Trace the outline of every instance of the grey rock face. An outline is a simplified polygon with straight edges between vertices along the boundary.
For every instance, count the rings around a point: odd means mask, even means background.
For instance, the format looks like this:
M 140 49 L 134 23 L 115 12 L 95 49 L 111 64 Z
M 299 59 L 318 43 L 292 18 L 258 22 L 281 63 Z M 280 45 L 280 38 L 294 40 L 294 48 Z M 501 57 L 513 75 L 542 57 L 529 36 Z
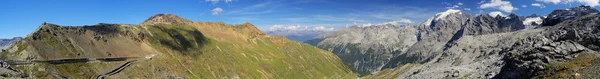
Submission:
M 600 26 L 600 15 L 597 14 L 593 15 L 587 15 L 577 19 L 563 22 L 551 27 L 545 27 L 522 31 L 481 35 L 467 35 L 462 37 L 454 42 L 450 43 L 445 50 L 435 51 L 438 55 L 433 58 L 420 67 L 407 72 L 414 74 L 404 74 L 397 78 L 413 79 L 432 78 L 436 79 L 443 78 L 455 78 L 451 75 L 437 75 L 440 74 L 448 74 L 447 72 L 459 71 L 461 75 L 464 74 L 471 74 L 466 78 L 486 78 L 513 79 L 530 78 L 548 68 L 547 65 L 559 62 L 568 62 L 578 57 L 583 53 L 597 53 L 600 49 L 598 49 L 600 40 L 600 35 L 598 27 Z
M 417 69 L 420 72 L 416 74 L 404 74 L 397 78 L 406 79 L 433 79 L 456 78 L 473 78 L 477 79 L 486 78 L 491 78 L 498 74 L 505 62 L 503 60 L 503 54 L 499 52 L 504 50 L 519 40 L 527 37 L 539 35 L 544 30 L 538 29 L 531 29 L 533 30 L 514 32 L 501 33 L 478 35 L 466 35 L 448 45 L 445 50 L 433 51 L 437 54 L 431 60 L 425 63 L 420 67 L 413 70 L 406 72 L 416 72 Z M 444 74 L 445 71 L 452 72 L 456 71 L 460 72 L 460 77 L 455 77 L 440 75 L 438 74 Z
M 19 37 L 14 37 L 16 38 L 8 39 L 0 39 L 0 49 L 4 49 L 17 41 L 23 38 Z
M 317 36 L 313 39 L 309 40 L 305 42 L 318 47 L 324 49 L 331 51 L 342 59 L 342 61 L 355 71 L 359 72 L 361 74 L 370 74 L 378 71 L 386 64 L 390 61 L 390 59 L 403 53 L 409 47 L 417 41 L 417 32 L 414 26 L 396 26 L 387 24 L 389 25 L 378 25 L 367 27 L 353 27 L 341 29 L 337 31 Z
M 467 31 L 466 35 L 471 35 L 488 34 L 500 32 L 499 27 L 498 25 L 501 19 L 497 19 L 489 15 L 483 14 L 485 15 L 480 15 L 474 18 L 473 26 L 469 26 L 467 27 L 471 29 L 466 29 Z
M 323 49 L 332 51 L 336 54 L 347 64 L 356 71 L 362 74 L 369 73 L 374 73 L 384 68 L 393 68 L 399 65 L 410 63 L 423 63 L 431 60 L 436 56 L 438 56 L 439 51 L 445 50 L 453 42 L 465 35 L 479 35 L 509 32 L 525 29 L 520 17 L 513 14 L 509 17 L 492 17 L 488 15 L 481 15 L 477 17 L 455 10 L 451 10 L 440 13 L 434 17 L 419 25 L 408 28 L 391 28 L 388 26 L 384 26 L 368 27 L 364 28 L 354 27 L 333 32 L 321 35 L 305 42 L 319 47 Z
M 419 25 L 415 26 L 416 33 L 408 32 L 416 35 L 417 42 L 410 45 L 406 45 L 401 47 L 391 48 L 395 42 L 383 40 L 377 42 L 391 42 L 391 44 L 367 42 L 361 42 L 347 43 L 351 41 L 371 39 L 375 38 L 359 34 L 372 33 L 379 33 L 384 32 L 379 30 L 360 30 L 361 33 L 356 33 L 349 31 L 326 34 L 306 42 L 318 46 L 337 46 L 334 48 L 324 48 L 332 51 L 337 54 L 346 62 L 348 58 L 343 58 L 340 53 L 344 53 L 347 57 L 364 59 L 350 59 L 359 62 L 350 63 L 350 66 L 358 71 L 379 70 L 383 68 L 393 68 L 406 63 L 416 63 L 421 65 L 410 69 L 396 78 L 409 79 L 472 78 L 480 79 L 483 78 L 529 78 L 540 71 L 550 68 L 546 65 L 558 62 L 568 62 L 576 58 L 582 53 L 596 52 L 600 50 L 600 32 L 599 28 L 600 19 L 600 15 L 591 13 L 585 14 L 580 14 L 576 12 L 598 12 L 594 9 L 589 7 L 581 6 L 567 10 L 573 12 L 552 12 L 556 17 L 543 18 L 535 15 L 525 17 L 512 14 L 507 17 L 483 15 L 474 17 L 468 14 L 454 11 L 449 13 L 441 13 Z M 525 30 L 528 26 L 536 26 L 541 23 L 541 19 L 557 19 L 559 23 L 553 26 L 532 28 Z M 374 50 L 384 50 L 374 48 L 401 49 L 407 49 L 404 51 L 399 51 L 392 53 L 384 53 Z M 393 32 L 389 34 L 402 35 L 406 32 Z M 367 65 L 374 62 L 385 64 Z M 371 47 L 361 48 L 360 45 L 367 45 Z M 527 18 L 534 18 L 535 20 L 526 21 Z M 522 22 L 534 22 L 530 24 Z M 345 39 L 345 43 L 340 41 Z
M 503 68 L 499 75 L 496 76 L 499 78 L 528 78 L 532 76 L 540 71 L 545 69 L 545 65 L 549 62 L 564 62 L 569 61 L 577 57 L 581 53 L 595 53 L 600 50 L 598 48 L 600 37 L 598 31 L 600 31 L 598 28 L 600 21 L 600 15 L 597 14 L 593 15 L 587 15 L 575 20 L 571 21 L 564 22 L 554 26 L 552 28 L 548 28 L 548 32 L 544 32 L 544 36 L 532 37 L 527 38 L 520 41 L 516 43 L 509 49 L 502 52 L 507 54 L 505 57 L 506 64 Z
M 592 7 L 588 6 L 583 6 L 582 4 L 582 6 L 566 9 L 555 10 L 547 16 L 548 17 L 544 19 L 544 23 L 541 24 L 544 26 L 552 26 L 564 21 L 571 20 L 573 20 L 577 18 L 578 17 L 589 14 L 594 13 L 600 12 L 599 11 Z
M 520 17 L 515 14 L 512 14 L 508 17 L 502 17 L 500 16 L 492 17 L 488 15 L 481 15 L 474 17 L 469 14 L 459 12 L 457 13 L 453 13 L 446 16 L 442 19 L 427 21 L 419 26 L 419 35 L 421 40 L 410 48 L 406 56 L 407 57 L 401 56 L 393 59 L 391 63 L 387 66 L 394 67 L 401 64 L 406 60 L 413 60 L 418 63 L 426 62 L 429 61 L 438 55 L 439 51 L 443 51 L 447 49 L 454 42 L 459 39 L 463 36 L 470 35 L 483 35 L 487 34 L 500 33 L 511 32 L 526 29 L 522 22 L 523 21 Z M 439 18 L 437 16 L 433 18 Z
M 510 32 L 519 30 L 524 29 L 525 29 L 525 26 L 523 25 L 523 21 L 520 17 L 513 13 L 511 13 L 508 17 L 503 20 L 502 19 L 499 25 L 502 33 L 503 32 Z

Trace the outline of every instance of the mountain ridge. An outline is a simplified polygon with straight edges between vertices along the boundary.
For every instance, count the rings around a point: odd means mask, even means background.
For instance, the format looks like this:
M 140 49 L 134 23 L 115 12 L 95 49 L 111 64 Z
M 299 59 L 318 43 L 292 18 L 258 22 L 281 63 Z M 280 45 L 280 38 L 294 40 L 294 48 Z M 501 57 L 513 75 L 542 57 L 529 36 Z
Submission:
M 463 13 L 458 10 L 449 10 L 439 13 L 418 25 L 412 26 L 416 28 L 415 36 L 417 41 L 414 44 L 408 43 L 407 50 L 399 52 L 386 54 L 380 54 L 387 49 L 374 50 L 370 48 L 358 48 L 344 45 L 349 45 L 356 46 L 373 44 L 375 49 L 391 45 L 373 43 L 358 43 L 340 42 L 345 39 L 337 39 L 344 37 L 351 37 L 344 34 L 357 35 L 349 32 L 344 32 L 344 30 L 356 28 L 346 28 L 318 36 L 305 42 L 318 47 L 322 49 L 331 50 L 343 60 L 348 65 L 362 75 L 367 75 L 363 73 L 372 73 L 366 78 L 371 78 L 379 76 L 383 76 L 387 73 L 396 73 L 391 71 L 412 73 L 410 74 L 395 74 L 397 78 L 461 78 L 462 76 L 456 76 L 455 72 L 463 76 L 463 73 L 478 74 L 474 76 L 464 76 L 468 78 L 490 78 L 494 77 L 499 78 L 512 78 L 519 75 L 495 75 L 499 73 L 503 74 L 508 73 L 521 73 L 517 72 L 508 72 L 504 67 L 515 68 L 508 64 L 501 63 L 504 61 L 512 64 L 514 60 L 523 61 L 531 61 L 522 59 L 506 60 L 501 56 L 505 56 L 509 46 L 519 42 L 525 38 L 530 39 L 538 39 L 539 34 L 547 34 L 542 30 L 557 30 L 557 29 L 537 27 L 545 23 L 548 18 L 540 17 L 534 14 L 527 16 L 519 16 L 513 13 L 505 17 L 501 16 L 492 16 L 483 14 L 476 16 Z M 354 65 L 348 60 L 356 60 L 356 58 L 363 58 L 363 63 L 386 62 L 382 67 L 372 67 L 369 65 Z M 369 55 L 382 56 L 392 56 L 382 60 L 377 60 L 373 58 L 364 58 L 365 57 L 372 57 Z M 365 36 L 353 38 L 356 39 L 367 40 L 378 39 L 371 37 Z M 412 34 L 391 34 L 387 36 L 407 36 Z M 534 77 L 539 75 L 520 75 L 525 77 L 516 77 L 519 78 Z M 359 31 L 366 33 L 375 33 L 380 31 Z M 343 57 L 349 54 L 356 54 L 351 58 Z M 352 53 L 352 52 L 367 50 L 371 52 Z M 429 76 L 435 74 L 447 74 L 449 75 Z M 566 20 L 559 23 L 569 23 L 572 21 Z M 466 63 L 478 63 L 470 66 Z M 584 16 L 588 16 L 585 11 L 579 11 L 585 14 Z M 593 12 L 596 9 L 585 9 Z M 453 69 L 443 69 L 450 66 Z M 376 72 L 386 72 L 381 75 Z M 390 38 L 383 35 L 381 38 Z M 571 48 L 567 44 L 565 48 Z M 404 69 L 409 66 L 412 69 Z M 565 78 L 563 77 L 551 77 L 554 78 Z M 528 42 L 534 40 L 523 40 Z M 476 67 L 478 66 L 489 66 L 487 67 Z M 547 64 L 557 64 L 555 63 L 544 63 Z M 339 41 L 338 43 L 329 41 Z M 394 41 L 384 41 L 388 43 Z M 487 57 L 489 56 L 499 56 L 497 57 Z M 476 68 L 478 70 L 468 70 Z M 482 72 L 484 71 L 494 71 L 492 72 Z M 570 37 L 573 38 L 582 38 L 580 37 Z M 397 30 L 405 30 L 403 29 L 394 29 Z M 326 37 L 323 35 L 331 35 Z M 346 51 L 338 51 L 340 50 L 348 50 Z M 484 39 L 489 37 L 489 40 Z M 488 45 L 481 45 L 479 43 Z M 467 52 L 474 52 L 472 54 Z M 531 66 L 529 64 L 524 65 Z
M 28 62 L 31 64 L 12 64 L 18 71 L 0 73 L 8 75 L 2 77 L 11 78 L 21 77 L 26 78 L 72 78 L 76 79 L 100 77 L 113 78 L 343 78 L 347 79 L 356 77 L 336 56 L 326 51 L 304 44 L 288 40 L 283 37 L 267 36 L 252 24 L 248 23 L 232 25 L 221 22 L 196 22 L 181 18 L 173 14 L 157 14 L 141 24 L 110 24 L 100 23 L 95 25 L 79 26 L 62 26 L 45 22 L 37 30 L 2 53 L 0 55 L 7 60 L 26 61 L 81 60 L 64 64 L 60 63 L 44 63 Z M 106 73 L 122 65 L 126 67 L 114 75 L 101 76 Z M 105 58 L 121 58 L 120 61 L 109 62 L 92 60 Z M 95 62 L 87 62 L 80 59 L 90 60 Z

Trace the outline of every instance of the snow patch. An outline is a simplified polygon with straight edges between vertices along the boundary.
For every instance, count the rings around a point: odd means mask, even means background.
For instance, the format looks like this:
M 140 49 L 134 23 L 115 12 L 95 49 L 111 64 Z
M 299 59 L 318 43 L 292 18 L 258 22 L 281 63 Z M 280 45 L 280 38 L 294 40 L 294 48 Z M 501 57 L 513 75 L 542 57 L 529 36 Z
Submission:
M 426 26 L 430 26 L 434 18 L 432 17 L 428 19 L 424 22 L 422 24 Z
M 437 21 L 438 20 L 442 19 L 451 14 L 457 13 L 461 14 L 463 13 L 459 10 L 451 9 L 448 10 L 444 12 L 438 13 L 437 12 L 435 20 Z

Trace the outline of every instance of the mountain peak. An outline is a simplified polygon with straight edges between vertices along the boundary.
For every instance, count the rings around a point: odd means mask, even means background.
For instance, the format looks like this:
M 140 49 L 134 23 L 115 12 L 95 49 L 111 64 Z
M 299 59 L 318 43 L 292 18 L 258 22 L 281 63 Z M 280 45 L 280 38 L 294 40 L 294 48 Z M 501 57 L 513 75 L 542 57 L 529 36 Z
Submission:
M 436 17 L 435 20 L 439 20 L 444 18 L 449 15 L 459 13 L 457 14 L 462 14 L 462 11 L 460 10 L 453 9 L 449 9 L 444 12 L 437 13 L 435 17 Z
M 192 22 L 192 21 L 182 18 L 174 14 L 157 14 L 153 16 L 143 22 L 144 23 L 187 23 Z
M 508 17 L 518 17 L 518 15 L 514 13 L 512 13 L 508 15 L 510 16 Z
M 531 14 L 533 15 L 527 16 L 527 18 L 536 17 L 541 17 L 536 14 Z
M 541 25 L 546 26 L 552 26 L 564 21 L 571 20 L 573 20 L 581 16 L 582 16 L 593 13 L 597 13 L 599 12 L 598 10 L 594 8 L 589 6 L 581 5 L 581 6 L 565 9 L 560 9 L 552 11 L 550 14 L 548 14 L 547 18 L 544 19 L 544 23 Z

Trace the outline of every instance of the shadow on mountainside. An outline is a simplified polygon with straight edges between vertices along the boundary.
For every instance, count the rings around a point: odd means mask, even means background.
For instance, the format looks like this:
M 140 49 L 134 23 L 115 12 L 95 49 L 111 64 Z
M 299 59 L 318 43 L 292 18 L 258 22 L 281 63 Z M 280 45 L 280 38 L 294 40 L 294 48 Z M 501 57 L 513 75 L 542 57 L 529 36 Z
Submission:
M 204 46 L 207 42 L 207 38 L 199 31 L 195 29 L 190 28 L 186 28 L 187 26 L 180 25 L 174 24 L 175 25 L 169 24 L 159 24 L 157 25 L 153 25 L 151 26 L 154 37 L 152 38 L 155 39 L 160 44 L 175 50 L 179 51 L 181 54 L 186 55 L 190 55 L 194 56 L 202 54 L 200 53 L 202 52 L 196 51 L 193 49 L 198 49 Z

